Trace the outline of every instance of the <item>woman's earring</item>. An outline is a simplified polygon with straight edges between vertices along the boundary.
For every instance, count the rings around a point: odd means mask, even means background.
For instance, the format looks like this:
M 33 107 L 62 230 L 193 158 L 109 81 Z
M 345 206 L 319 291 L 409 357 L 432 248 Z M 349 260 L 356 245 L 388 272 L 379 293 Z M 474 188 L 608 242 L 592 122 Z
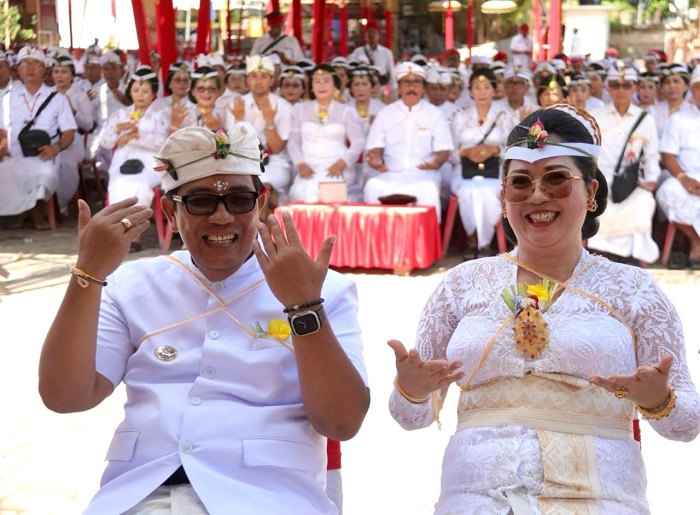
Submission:
M 505 219 L 507 219 L 507 214 L 505 208 L 502 213 L 502 217 Z
M 587 208 L 589 212 L 594 212 L 597 210 L 598 206 L 597 201 L 593 198 L 589 198 L 587 204 Z

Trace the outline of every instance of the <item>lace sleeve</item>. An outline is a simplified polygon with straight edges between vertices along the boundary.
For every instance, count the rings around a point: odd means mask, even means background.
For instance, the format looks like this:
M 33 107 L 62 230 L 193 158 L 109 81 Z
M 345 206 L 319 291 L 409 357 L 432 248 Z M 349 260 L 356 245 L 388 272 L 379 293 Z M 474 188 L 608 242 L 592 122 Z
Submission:
M 700 398 L 691 378 L 687 363 L 684 336 L 680 318 L 674 306 L 648 273 L 643 273 L 641 281 L 632 287 L 636 294 L 628 297 L 629 307 L 632 313 L 632 322 L 638 342 L 637 359 L 639 365 L 650 366 L 657 362 L 666 355 L 671 355 L 674 360 L 669 377 L 669 382 L 676 392 L 677 398 L 676 406 L 668 417 L 658 420 L 649 420 L 650 425 L 662 436 L 671 440 L 688 441 L 693 440 L 700 431 Z
M 457 280 L 458 274 L 450 272 L 427 301 L 419 320 L 416 347 L 423 361 L 447 359 L 446 352 L 449 341 L 455 329 L 461 318 L 456 300 L 460 298 Z M 447 392 L 447 387 L 436 392 L 438 396 L 433 396 L 425 402 L 419 404 L 408 402 L 395 388 L 389 399 L 389 408 L 393 418 L 405 429 L 412 430 L 427 427 L 434 422 Z M 439 405 L 435 410 L 433 404 L 436 400 Z

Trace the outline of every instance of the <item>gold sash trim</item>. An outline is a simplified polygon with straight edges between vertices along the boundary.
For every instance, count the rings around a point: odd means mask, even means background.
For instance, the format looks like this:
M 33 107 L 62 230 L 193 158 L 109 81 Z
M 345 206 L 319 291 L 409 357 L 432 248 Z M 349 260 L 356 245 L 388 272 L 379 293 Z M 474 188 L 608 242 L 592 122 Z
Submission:
M 619 439 L 633 439 L 632 423 L 634 406 L 632 402 L 621 399 L 581 378 L 562 374 L 533 372 L 523 378 L 507 377 L 471 388 L 462 388 L 458 405 L 458 431 L 473 427 L 496 426 L 519 426 L 571 434 L 596 436 Z

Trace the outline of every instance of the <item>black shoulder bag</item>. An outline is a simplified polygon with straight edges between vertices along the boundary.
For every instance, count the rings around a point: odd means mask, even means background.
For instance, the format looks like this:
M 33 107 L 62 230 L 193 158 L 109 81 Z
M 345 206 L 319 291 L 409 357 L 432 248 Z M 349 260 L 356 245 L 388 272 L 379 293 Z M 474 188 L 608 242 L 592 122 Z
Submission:
M 283 34 L 274 40 L 263 49 L 260 53 L 260 55 L 267 55 L 267 52 L 271 50 L 273 48 L 282 40 L 287 36 Z
M 640 176 L 640 166 L 644 151 L 643 147 L 638 159 L 633 163 L 626 166 L 621 170 L 621 166 L 626 150 L 628 144 L 634 132 L 639 126 L 647 114 L 645 110 L 638 118 L 633 126 L 623 147 L 614 172 L 613 179 L 610 189 L 613 203 L 620 203 L 627 199 L 637 187 Z M 643 178 L 643 170 L 641 175 Z
M 57 92 L 53 91 L 41 105 L 33 119 L 28 122 L 18 135 L 18 140 L 24 157 L 37 157 L 40 153 L 40 148 L 51 144 L 51 136 L 44 130 L 31 129 L 39 115 L 50 102 Z
M 485 178 L 493 178 L 498 179 L 500 170 L 500 160 L 498 155 L 487 158 L 484 162 L 477 163 L 464 156 L 461 156 L 462 176 L 465 179 L 471 179 L 477 176 L 481 176 Z M 494 128 L 501 114 L 500 112 L 496 119 L 481 140 L 476 146 L 484 144 L 486 140 Z
M 379 74 L 378 77 L 379 83 L 383 86 L 389 83 L 389 78 L 390 78 L 389 74 Z M 363 49 L 369 61 L 370 66 L 375 66 L 375 64 L 367 45 L 366 44 L 363 48 Z

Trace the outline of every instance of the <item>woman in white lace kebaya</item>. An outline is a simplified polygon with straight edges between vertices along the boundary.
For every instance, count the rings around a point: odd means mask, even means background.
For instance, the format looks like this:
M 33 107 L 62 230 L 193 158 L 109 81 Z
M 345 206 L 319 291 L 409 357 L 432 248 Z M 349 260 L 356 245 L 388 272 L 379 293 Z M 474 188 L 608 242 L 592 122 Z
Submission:
M 450 270 L 427 303 L 419 323 L 416 347 L 408 353 L 399 341 L 390 341 L 397 358 L 397 377 L 390 401 L 390 413 L 406 430 L 427 427 L 435 421 L 450 383 L 460 386 L 457 430 L 447 448 L 443 463 L 441 496 L 436 505 L 437 514 L 593 514 L 637 515 L 650 513 L 645 497 L 646 479 L 639 443 L 633 439 L 633 420 L 635 408 L 646 418 L 653 429 L 668 439 L 690 441 L 700 431 L 700 400 L 687 369 L 683 332 L 677 312 L 647 271 L 594 256 L 582 248 L 582 240 L 596 233 L 598 217 L 606 207 L 607 185 L 595 162 L 601 138 L 594 120 L 570 107 L 555 107 L 530 114 L 509 136 L 504 165 L 504 226 L 517 245 L 511 253 L 467 262 Z

